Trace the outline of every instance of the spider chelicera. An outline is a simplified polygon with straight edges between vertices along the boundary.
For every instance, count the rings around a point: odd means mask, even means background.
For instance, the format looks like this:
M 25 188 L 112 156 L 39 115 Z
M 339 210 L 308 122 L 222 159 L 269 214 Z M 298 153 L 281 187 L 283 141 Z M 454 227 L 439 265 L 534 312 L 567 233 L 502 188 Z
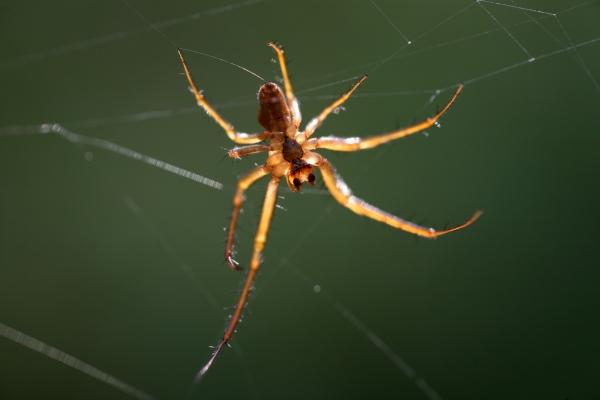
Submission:
M 177 51 L 191 91 L 200 107 L 219 124 L 232 141 L 243 146 L 229 150 L 228 156 L 235 159 L 258 153 L 269 153 L 266 162 L 255 168 L 240 179 L 233 200 L 233 209 L 230 221 L 225 251 L 225 258 L 230 268 L 240 270 L 239 265 L 233 258 L 234 236 L 240 211 L 245 198 L 245 191 L 260 178 L 270 175 L 255 238 L 252 257 L 243 287 L 234 311 L 223 335 L 208 361 L 197 374 L 197 380 L 206 373 L 222 349 L 231 339 L 240 320 L 262 260 L 262 256 L 276 203 L 279 181 L 284 178 L 292 192 L 299 192 L 304 182 L 314 185 L 316 179 L 312 168 L 319 169 L 327 189 L 338 202 L 357 214 L 362 215 L 404 231 L 426 238 L 434 238 L 470 226 L 482 213 L 478 210 L 465 223 L 443 230 L 437 230 L 415 224 L 379 209 L 354 195 L 330 162 L 313 150 L 320 149 L 349 152 L 373 148 L 396 139 L 420 132 L 433 126 L 443 114 L 449 110 L 463 89 L 463 84 L 458 85 L 453 95 L 444 107 L 434 115 L 422 121 L 395 131 L 363 138 L 355 137 L 346 138 L 331 136 L 311 138 L 316 129 L 322 124 L 329 114 L 346 102 L 355 90 L 368 78 L 364 74 L 343 94 L 323 110 L 320 114 L 309 121 L 304 130 L 300 130 L 301 116 L 298 102 L 293 92 L 289 78 L 283 48 L 271 41 L 269 45 L 275 52 L 281 69 L 285 92 L 275 83 L 267 82 L 260 87 L 258 94 L 259 107 L 258 120 L 264 131 L 251 134 L 239 132 L 210 105 L 194 81 L 181 49 Z M 258 144 L 267 140 L 270 142 Z

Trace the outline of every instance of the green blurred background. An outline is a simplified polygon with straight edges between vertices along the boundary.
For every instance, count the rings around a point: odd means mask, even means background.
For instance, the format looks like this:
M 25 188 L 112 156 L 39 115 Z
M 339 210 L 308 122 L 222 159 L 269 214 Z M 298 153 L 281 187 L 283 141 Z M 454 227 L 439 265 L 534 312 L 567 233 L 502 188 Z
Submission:
M 4 2 L 0 5 L 2 107 L 0 113 L 0 321 L 64 351 L 160 399 L 205 398 L 386 398 L 425 399 L 437 397 L 418 386 L 421 378 L 443 399 L 599 399 L 600 344 L 597 245 L 598 240 L 600 92 L 594 82 L 600 79 L 600 41 L 569 51 L 568 45 L 600 38 L 599 1 L 539 0 L 500 0 L 507 4 L 560 14 L 552 15 L 466 0 L 388 1 L 172 1 L 161 4 L 130 0 L 133 5 L 179 46 L 231 60 L 271 80 L 280 74 L 267 40 L 284 43 L 305 121 L 350 85 L 350 78 L 369 71 L 369 80 L 338 115 L 332 115 L 318 133 L 345 136 L 383 132 L 429 115 L 452 94 L 448 87 L 462 81 L 468 84 L 456 105 L 441 121 L 443 127 L 364 153 L 327 154 L 356 194 L 391 212 L 436 227 L 460 222 L 476 209 L 485 209 L 482 219 L 469 229 L 429 242 L 352 214 L 325 195 L 321 181 L 315 191 L 297 195 L 283 188 L 257 287 L 237 336 L 201 384 L 191 387 L 191 379 L 221 334 L 243 277 L 228 270 L 221 257 L 235 179 L 263 159 L 263 155 L 232 162 L 223 150 L 232 146 L 218 126 L 192 104 L 173 46 L 120 1 Z M 4 338 L 0 338 L 0 398 L 121 399 L 125 393 Z M 241 131 L 257 130 L 255 95 L 260 82 L 250 74 L 208 57 L 187 53 L 192 72 L 208 97 Z M 223 190 L 213 189 L 98 148 L 70 143 L 54 135 L 31 135 L 28 126 L 53 121 L 79 134 L 108 140 L 223 182 Z M 238 235 L 239 261 L 246 265 L 265 186 L 265 180 L 251 190 Z M 414 369 L 418 377 L 407 377 L 397 356 Z M 528 56 L 504 29 L 538 60 L 527 65 Z

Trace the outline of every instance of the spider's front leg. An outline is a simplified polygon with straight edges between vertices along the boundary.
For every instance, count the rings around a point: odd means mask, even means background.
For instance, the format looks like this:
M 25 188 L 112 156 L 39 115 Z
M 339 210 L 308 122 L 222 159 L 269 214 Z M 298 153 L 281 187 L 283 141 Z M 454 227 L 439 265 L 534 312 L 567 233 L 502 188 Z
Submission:
M 238 262 L 234 260 L 233 256 L 235 233 L 238 219 L 245 197 L 245 191 L 256 181 L 269 173 L 265 166 L 259 166 L 240 179 L 237 185 L 237 189 L 233 199 L 233 207 L 227 237 L 227 241 L 224 253 L 225 260 L 227 261 L 229 267 L 234 270 L 240 270 Z
M 261 215 L 254 242 L 254 248 L 248 272 L 239 298 L 231 318 L 222 338 L 207 362 L 195 377 L 197 382 L 207 372 L 222 349 L 232 338 L 247 303 L 248 297 L 261 264 L 263 251 L 265 246 L 277 198 L 277 191 L 280 181 L 280 177 L 272 177 L 267 187 Z
M 457 88 L 454 94 L 443 108 L 433 116 L 422 121 L 396 131 L 364 138 L 354 137 L 343 138 L 343 137 L 328 136 L 310 139 L 305 143 L 304 148 L 308 150 L 317 149 L 325 149 L 339 151 L 355 151 L 373 148 L 391 141 L 417 133 L 429 128 L 435 124 L 450 108 L 463 90 L 463 86 L 461 83 Z
M 316 159 L 315 165 L 320 169 L 324 181 L 327 188 L 334 198 L 341 204 L 357 214 L 361 215 L 386 224 L 398 229 L 426 238 L 436 238 L 439 236 L 465 228 L 475 222 L 481 216 L 482 211 L 478 210 L 465 222 L 459 225 L 443 230 L 436 230 L 433 228 L 421 226 L 393 215 L 382 210 L 353 195 L 351 190 L 337 173 L 335 169 L 329 161 L 323 157 L 312 152 L 311 155 L 315 155 Z
M 318 116 L 313 118 L 309 122 L 306 126 L 304 132 L 299 134 L 299 139 L 304 140 L 308 139 L 315 131 L 324 122 L 327 117 L 339 107 L 345 103 L 362 83 L 369 77 L 365 74 L 358 79 L 351 87 L 351 88 L 344 93 L 338 98 L 323 110 Z
M 292 118 L 292 122 L 297 129 L 299 127 L 302 119 L 301 113 L 298 101 L 293 92 L 291 81 L 288 74 L 287 65 L 283 49 L 280 45 L 275 42 L 269 42 L 268 45 L 270 47 L 275 51 L 280 67 L 282 75 L 286 97 L 289 106 L 291 110 Z
M 252 144 L 257 143 L 263 140 L 268 136 L 267 132 L 251 134 L 236 131 L 234 127 L 221 116 L 210 104 L 206 99 L 196 84 L 193 78 L 187 63 L 184 57 L 181 49 L 178 49 L 178 54 L 187 80 L 191 91 L 195 96 L 197 104 L 213 119 L 217 122 L 226 133 L 229 138 L 236 143 L 241 144 Z

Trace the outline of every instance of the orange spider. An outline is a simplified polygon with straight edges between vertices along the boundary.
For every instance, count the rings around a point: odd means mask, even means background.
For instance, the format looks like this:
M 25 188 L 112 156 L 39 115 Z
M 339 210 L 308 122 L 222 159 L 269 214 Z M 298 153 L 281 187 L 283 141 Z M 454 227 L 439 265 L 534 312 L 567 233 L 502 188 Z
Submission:
M 194 95 L 199 106 L 223 128 L 229 138 L 237 144 L 246 145 L 229 150 L 228 155 L 232 158 L 237 159 L 251 154 L 267 152 L 268 156 L 264 164 L 255 168 L 239 180 L 233 200 L 233 206 L 224 257 L 231 269 L 240 270 L 239 265 L 233 258 L 233 244 L 237 222 L 247 189 L 260 178 L 270 175 L 254 245 L 250 266 L 234 312 L 222 337 L 208 361 L 198 373 L 196 379 L 201 378 L 208 370 L 224 346 L 231 340 L 240 319 L 262 260 L 262 256 L 276 203 L 277 192 L 280 181 L 283 176 L 292 192 L 298 192 L 305 181 L 314 186 L 315 178 L 313 167 L 318 168 L 331 195 L 342 205 L 356 213 L 421 237 L 434 238 L 470 226 L 482 213 L 478 210 L 463 224 L 443 230 L 420 226 L 379 209 L 354 195 L 329 161 L 313 150 L 319 148 L 337 151 L 354 151 L 371 148 L 430 128 L 453 104 L 463 89 L 461 83 L 444 108 L 431 117 L 412 125 L 396 131 L 364 138 L 355 137 L 345 138 L 330 136 L 309 139 L 331 112 L 343 104 L 366 79 L 368 75 L 363 75 L 351 88 L 310 121 L 303 131 L 299 129 L 301 121 L 301 113 L 289 79 L 283 50 L 276 42 L 267 43 L 276 53 L 284 82 L 285 94 L 277 84 L 270 82 L 261 85 L 258 94 L 259 105 L 258 120 L 265 131 L 251 134 L 236 131 L 232 125 L 222 118 L 207 101 L 195 83 L 181 49 L 177 51 L 191 91 Z M 269 144 L 257 144 L 269 139 Z

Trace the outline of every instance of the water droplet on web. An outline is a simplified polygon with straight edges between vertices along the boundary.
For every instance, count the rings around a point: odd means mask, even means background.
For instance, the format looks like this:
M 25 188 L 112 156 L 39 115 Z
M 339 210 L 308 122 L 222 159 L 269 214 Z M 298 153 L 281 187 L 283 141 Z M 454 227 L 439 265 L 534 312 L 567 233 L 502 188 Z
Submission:
M 94 157 L 94 156 L 93 152 L 89 151 L 86 151 L 84 154 L 84 159 L 87 161 L 93 161 Z
M 427 137 L 431 136 L 430 135 L 428 131 L 424 131 L 423 134 L 423 136 Z
M 45 123 L 40 126 L 40 132 L 44 134 L 50 133 L 52 129 L 50 124 Z
M 436 128 L 440 128 L 443 126 L 438 122 L 440 121 L 436 121 L 435 123 L 434 121 L 434 125 Z
M 341 112 L 346 110 L 344 106 L 338 106 L 340 107 L 336 107 L 332 112 L 337 115 L 338 114 Z
M 320 285 L 316 284 L 313 286 L 313 290 L 315 294 L 319 294 L 320 293 L 322 289 Z
M 271 58 L 270 61 L 273 63 L 277 63 L 277 60 L 275 58 Z

